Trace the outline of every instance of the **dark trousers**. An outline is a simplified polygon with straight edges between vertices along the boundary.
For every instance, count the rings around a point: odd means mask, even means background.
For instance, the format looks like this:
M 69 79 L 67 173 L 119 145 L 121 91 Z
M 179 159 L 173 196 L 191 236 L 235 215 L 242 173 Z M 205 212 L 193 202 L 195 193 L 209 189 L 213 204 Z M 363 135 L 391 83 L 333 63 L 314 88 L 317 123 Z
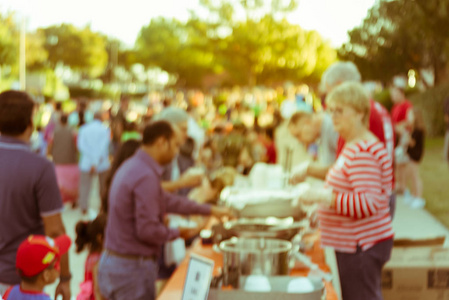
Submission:
M 336 252 L 336 256 L 338 267 L 343 300 L 382 300 L 381 281 L 381 275 L 384 264 L 390 259 L 391 251 L 393 247 L 393 239 L 388 239 L 377 244 L 363 252 L 359 246 L 356 253 L 348 253 Z

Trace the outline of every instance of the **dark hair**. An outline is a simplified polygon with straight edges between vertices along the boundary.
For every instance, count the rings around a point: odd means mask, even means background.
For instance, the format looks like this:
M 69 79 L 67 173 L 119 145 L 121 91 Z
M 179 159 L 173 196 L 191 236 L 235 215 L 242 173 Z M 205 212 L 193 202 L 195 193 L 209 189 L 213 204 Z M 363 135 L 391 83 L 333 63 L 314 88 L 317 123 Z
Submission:
M 145 145 L 151 145 L 155 143 L 158 138 L 163 137 L 167 139 L 167 140 L 172 138 L 173 137 L 175 133 L 173 128 L 170 124 L 169 122 L 161 120 L 162 121 L 159 121 L 153 122 L 145 126 L 143 133 L 143 137 L 142 142 Z
M 195 141 L 193 138 L 189 137 L 185 140 L 187 141 L 180 147 L 180 154 L 188 157 L 192 157 L 193 152 L 195 147 Z
M 98 240 L 98 235 L 104 236 L 105 227 L 106 227 L 107 218 L 105 214 L 100 213 L 93 221 L 79 221 L 76 225 L 75 231 L 77 236 L 75 241 L 76 247 L 76 252 L 79 253 L 88 245 L 90 252 L 98 252 L 102 250 L 102 240 Z
M 204 149 L 205 148 L 212 148 L 213 146 L 213 141 L 212 139 L 208 139 L 208 141 L 207 139 L 205 143 L 204 143 L 202 148 Z
M 34 103 L 30 96 L 27 93 L 19 91 L 6 91 L 0 94 L 0 133 L 4 135 L 15 136 L 22 134 L 32 123 L 32 119 Z
M 66 114 L 62 114 L 60 118 L 60 122 L 62 125 L 66 125 L 68 121 L 68 116 Z
M 23 272 L 22 270 L 18 269 L 17 270 L 22 281 L 27 283 L 32 284 L 36 283 L 39 277 L 43 272 L 43 271 L 38 273 L 38 274 L 31 276 L 26 276 Z
M 218 125 L 214 128 L 213 133 L 218 134 L 219 134 L 223 133 L 224 129 L 221 125 Z
M 172 101 L 170 98 L 165 98 L 162 103 L 164 108 L 166 108 L 170 106 Z
M 137 124 L 134 122 L 126 122 L 124 128 L 125 126 L 124 131 L 136 131 L 138 128 Z
M 107 214 L 109 205 L 108 204 L 109 192 L 110 186 L 112 182 L 113 177 L 118 169 L 124 161 L 134 155 L 134 154 L 141 145 L 141 141 L 130 139 L 123 143 L 118 150 L 115 155 L 113 159 L 112 165 L 109 172 L 106 181 L 105 195 L 102 196 L 101 211 Z
M 270 140 L 273 140 L 274 138 L 274 127 L 272 126 L 267 127 L 265 129 L 265 133 L 268 138 L 270 138 Z
M 87 101 L 85 99 L 81 99 L 79 103 L 79 112 L 78 110 L 79 121 L 78 126 L 80 127 L 85 124 L 85 112 L 87 108 Z

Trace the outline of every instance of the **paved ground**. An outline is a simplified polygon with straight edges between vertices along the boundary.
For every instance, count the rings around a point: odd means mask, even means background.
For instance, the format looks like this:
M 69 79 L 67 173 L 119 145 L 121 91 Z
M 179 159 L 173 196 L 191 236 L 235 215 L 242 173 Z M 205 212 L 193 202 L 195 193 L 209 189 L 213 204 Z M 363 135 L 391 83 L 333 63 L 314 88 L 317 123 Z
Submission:
M 81 220 L 87 220 L 90 218 L 94 218 L 100 207 L 100 201 L 98 189 L 98 182 L 94 183 L 90 199 L 90 209 L 89 213 L 83 216 L 80 209 L 72 209 L 70 205 L 66 205 L 65 209 L 62 215 L 65 227 L 68 234 L 72 239 L 73 243 L 74 243 L 76 237 L 75 230 L 76 223 Z M 70 267 L 73 277 L 71 282 L 72 298 L 74 300 L 79 291 L 79 285 L 84 279 L 84 265 L 87 254 L 87 249 L 78 255 L 75 251 L 75 247 L 72 246 L 69 253 L 70 261 Z M 53 297 L 56 285 L 49 286 L 46 290 Z

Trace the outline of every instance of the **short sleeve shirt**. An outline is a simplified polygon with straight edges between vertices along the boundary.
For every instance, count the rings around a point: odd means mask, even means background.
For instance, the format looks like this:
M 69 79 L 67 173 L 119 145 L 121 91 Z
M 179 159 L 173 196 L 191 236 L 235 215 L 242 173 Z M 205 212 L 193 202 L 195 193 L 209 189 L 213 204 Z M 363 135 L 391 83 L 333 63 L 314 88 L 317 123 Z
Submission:
M 29 291 L 25 291 L 21 289 L 19 285 L 16 285 L 8 290 L 4 296 L 4 300 L 51 300 L 51 298 L 46 294 L 42 292 Z
M 16 139 L 3 136 L 0 136 L 0 282 L 11 285 L 21 283 L 15 267 L 16 253 L 20 243 L 32 234 L 41 235 L 45 234 L 42 217 L 54 215 L 62 211 L 63 206 L 56 178 L 53 164 L 45 158 L 37 155 L 30 150 L 28 145 Z
M 408 111 L 413 107 L 411 103 L 407 100 L 406 100 L 402 102 L 394 105 L 391 111 L 391 117 L 394 125 L 395 124 L 401 122 L 405 120 L 406 120 Z

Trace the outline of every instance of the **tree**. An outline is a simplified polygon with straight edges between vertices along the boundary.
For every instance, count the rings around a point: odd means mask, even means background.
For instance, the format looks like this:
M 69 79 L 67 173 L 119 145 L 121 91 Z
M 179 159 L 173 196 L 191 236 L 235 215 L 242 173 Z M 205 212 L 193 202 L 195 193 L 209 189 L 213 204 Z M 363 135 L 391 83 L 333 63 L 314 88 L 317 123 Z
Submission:
M 17 25 L 14 20 L 14 15 L 10 14 L 2 15 L 0 13 L 0 66 L 17 64 L 18 60 L 19 48 L 18 31 Z
M 26 64 L 28 69 L 33 71 L 35 70 L 39 70 L 43 69 L 48 58 L 48 53 L 44 47 L 45 41 L 45 37 L 42 32 L 35 31 L 37 32 L 28 33 L 26 37 Z
M 449 25 L 449 0 L 397 0 L 391 1 L 381 0 L 370 9 L 362 25 L 353 29 L 349 33 L 350 41 L 342 46 L 339 51 L 339 56 L 343 59 L 352 61 L 357 64 L 364 78 L 389 82 L 394 75 L 407 73 L 411 69 L 419 70 L 425 68 L 433 69 L 436 84 L 446 79 L 447 57 L 449 46 L 449 42 L 447 38 Z
M 215 22 L 219 22 L 222 24 L 231 24 L 237 21 L 237 17 L 240 17 L 240 21 L 245 21 L 239 16 L 243 14 L 246 18 L 245 20 L 259 20 L 267 15 L 269 15 L 277 19 L 281 19 L 286 16 L 284 15 L 295 10 L 298 6 L 298 0 L 222 0 L 216 1 L 212 0 L 200 0 L 200 4 L 207 9 L 210 13 L 214 15 Z
M 275 20 L 272 16 L 267 15 L 259 21 L 248 20 L 239 23 L 234 27 L 231 35 L 226 39 L 227 45 L 223 52 L 225 57 L 225 65 L 232 74 L 232 78 L 236 78 L 240 83 L 252 85 L 259 84 L 272 84 L 288 80 L 318 82 L 322 73 L 336 58 L 336 51 L 323 41 L 317 32 L 303 30 L 300 26 L 291 24 L 284 19 L 280 21 Z
M 251 1 L 223 0 L 218 2 L 209 0 L 201 0 L 202 4 L 212 12 L 212 16 L 205 21 L 192 12 L 190 19 L 185 23 L 177 20 L 160 18 L 152 20 L 149 25 L 142 28 L 136 43 L 137 59 L 147 67 L 158 67 L 167 72 L 176 75 L 178 85 L 186 87 L 200 87 L 204 85 L 205 80 L 217 75 L 227 80 L 227 84 L 253 85 L 278 83 L 286 80 L 314 82 L 318 82 L 322 73 L 336 58 L 336 51 L 325 42 L 317 32 L 304 30 L 299 26 L 290 24 L 285 18 L 278 18 L 276 14 L 283 14 L 295 8 L 297 1 L 287 1 L 275 0 L 269 1 L 255 0 Z M 236 20 L 234 14 L 238 9 L 246 11 L 246 18 Z M 269 10 L 274 7 L 274 13 Z
M 90 77 L 95 77 L 101 75 L 106 67 L 108 57 L 105 46 L 105 40 L 103 36 L 97 33 L 91 31 L 89 27 L 79 29 L 72 25 L 68 24 L 67 24 L 40 29 L 46 37 L 45 47 L 49 54 L 49 59 L 50 67 L 55 68 L 58 63 L 62 63 L 68 66 L 74 70 L 79 71 Z
M 136 43 L 138 56 L 138 60 L 143 63 L 146 67 L 158 67 L 165 71 L 177 76 L 178 80 L 178 84 L 187 87 L 200 87 L 202 83 L 202 79 L 208 74 L 213 74 L 217 68 L 214 64 L 214 55 L 207 38 L 207 25 L 199 19 L 191 19 L 186 24 L 174 19 L 157 18 L 152 20 L 149 25 L 142 28 Z

